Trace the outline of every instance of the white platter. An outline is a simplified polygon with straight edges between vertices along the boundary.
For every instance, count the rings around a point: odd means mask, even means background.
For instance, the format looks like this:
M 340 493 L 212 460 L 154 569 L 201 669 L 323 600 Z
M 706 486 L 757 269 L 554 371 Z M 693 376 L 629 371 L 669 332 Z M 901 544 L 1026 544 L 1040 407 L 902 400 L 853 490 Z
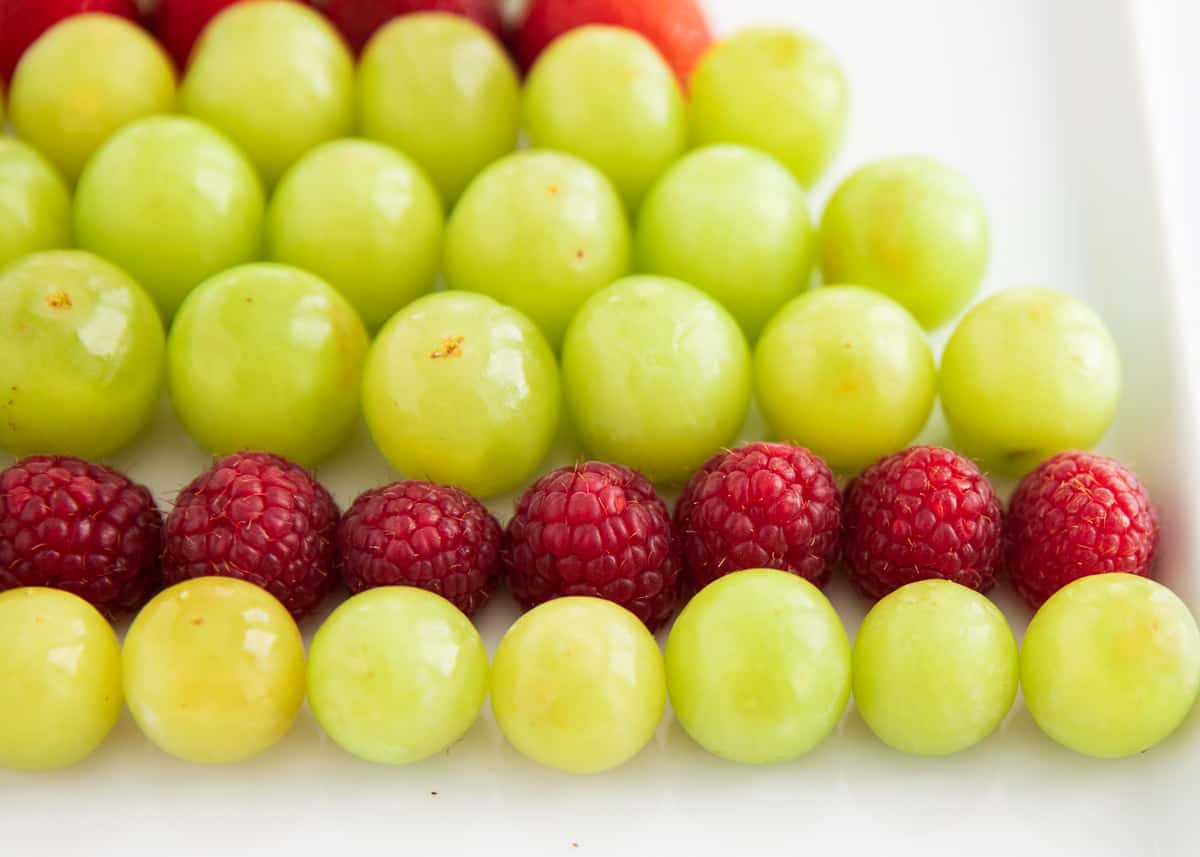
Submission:
M 801 761 L 770 768 L 744 768 L 707 756 L 667 716 L 654 742 L 633 763 L 608 774 L 583 779 L 540 769 L 507 747 L 487 711 L 465 739 L 441 757 L 403 769 L 376 767 L 353 759 L 324 738 L 307 710 L 281 745 L 252 762 L 229 768 L 189 767 L 154 750 L 126 716 L 96 756 L 74 769 L 47 775 L 0 774 L 0 854 L 24 857 L 78 853 L 138 855 L 343 854 L 636 854 L 857 853 L 871 847 L 899 854 L 1137 855 L 1190 853 L 1200 764 L 1200 712 L 1171 740 L 1148 754 L 1114 763 L 1080 758 L 1044 739 L 1019 701 L 999 733 L 965 754 L 940 760 L 906 758 L 876 742 L 851 707 L 833 738 Z M 1175 25 L 1200 18 L 1180 0 L 1060 0 L 811 0 L 708 0 L 720 33 L 760 20 L 794 25 L 822 37 L 839 54 L 850 76 L 854 102 L 848 142 L 813 200 L 815 214 L 834 183 L 862 161 L 892 153 L 925 152 L 955 165 L 975 181 L 988 205 L 995 244 L 986 288 L 1043 283 L 1081 295 L 1107 318 L 1121 344 L 1127 386 L 1118 422 L 1102 446 L 1141 472 L 1160 508 L 1165 533 L 1158 574 L 1200 609 L 1200 529 L 1194 525 L 1190 497 L 1200 466 L 1191 441 L 1196 433 L 1196 366 L 1184 333 L 1200 319 L 1182 281 L 1186 253 L 1168 249 L 1163 236 L 1191 239 L 1179 222 L 1184 210 L 1159 198 L 1166 179 L 1198 174 L 1177 155 L 1166 161 L 1162 94 L 1147 99 L 1148 83 L 1166 87 L 1169 73 L 1160 62 Z M 184 435 L 165 405 L 152 429 L 113 462 L 152 487 L 163 504 L 209 461 Z M 394 478 L 362 430 L 351 446 L 319 470 L 344 507 L 358 491 Z M 479 618 L 491 648 L 517 613 L 509 595 L 502 592 Z M 867 606 L 837 577 L 829 591 L 852 634 Z M 1002 583 L 995 596 L 1020 634 L 1029 617 Z M 548 468 L 576 457 L 565 436 Z M 923 437 L 946 441 L 936 417 Z M 491 505 L 506 520 L 511 497 Z M 1152 62 L 1144 63 L 1138 46 L 1154 45 Z M 745 436 L 760 436 L 762 424 L 752 419 Z

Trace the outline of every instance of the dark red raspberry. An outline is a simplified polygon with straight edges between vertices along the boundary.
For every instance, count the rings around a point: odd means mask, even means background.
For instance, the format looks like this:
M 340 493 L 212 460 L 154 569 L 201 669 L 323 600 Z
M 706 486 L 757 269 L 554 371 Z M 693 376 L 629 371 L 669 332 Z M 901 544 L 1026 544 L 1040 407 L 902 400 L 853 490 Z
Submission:
M 343 517 L 336 534 L 344 581 L 353 594 L 376 586 L 401 585 L 420 587 L 445 597 L 469 617 L 489 600 L 501 572 L 500 555 L 501 529 L 497 520 L 479 501 L 459 489 L 418 481 L 403 481 L 361 493 Z
M 0 472 L 0 591 L 23 586 L 44 586 L 67 590 L 85 599 L 107 615 L 138 607 L 158 589 L 162 516 L 149 490 L 112 469 L 68 456 L 34 456 L 22 460 Z
M 396 17 L 417 12 L 440 12 L 464 16 L 491 32 L 499 39 L 502 35 L 500 14 L 495 0 L 314 0 L 314 5 L 323 11 L 341 32 L 354 51 L 360 51 L 375 32 Z
M 511 589 L 524 610 L 560 596 L 594 596 L 609 599 L 636 614 L 652 631 L 669 619 L 676 606 L 681 559 L 667 507 L 644 476 L 626 467 L 593 461 L 558 469 L 539 479 L 522 495 L 506 531 L 503 556 Z
M 163 569 L 168 584 L 209 575 L 236 577 L 258 585 L 276 596 L 298 620 L 311 611 L 327 594 L 336 579 L 334 542 L 339 512 L 329 493 L 303 468 L 277 456 L 259 452 L 243 452 L 224 457 L 180 492 L 166 523 Z
M 133 0 L 0 0 L 0 83 L 9 81 L 24 51 L 46 31 L 64 19 L 81 13 L 106 13 L 132 20 L 137 20 L 137 8 Z
M 788 571 L 824 587 L 840 554 L 840 497 L 834 477 L 826 463 L 808 450 L 787 444 L 758 442 L 713 456 L 689 481 L 679 499 L 674 520 L 684 556 L 686 585 L 693 591 L 732 571 L 750 568 L 773 568 Z
M 971 461 L 946 448 L 914 447 L 884 458 L 863 471 L 848 487 L 843 505 L 843 554 L 856 588 L 875 600 L 908 583 L 929 578 L 947 579 L 983 593 L 994 585 L 1000 560 L 1001 507 L 988 480 Z
M 1132 471 L 1110 458 L 1076 451 L 1060 453 L 1045 461 L 1022 479 L 1011 499 L 1004 527 L 1004 561 L 1017 593 L 1035 610 L 1057 590 L 1077 578 L 1100 573 L 1123 572 L 1148 577 L 1159 539 L 1158 519 L 1144 487 Z

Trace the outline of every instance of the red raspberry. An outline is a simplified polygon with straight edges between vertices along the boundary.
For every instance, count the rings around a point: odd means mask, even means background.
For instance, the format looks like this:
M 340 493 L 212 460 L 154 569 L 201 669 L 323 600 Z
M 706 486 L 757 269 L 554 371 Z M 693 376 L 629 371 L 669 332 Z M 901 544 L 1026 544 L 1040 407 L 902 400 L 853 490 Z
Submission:
M 0 472 L 0 591 L 23 586 L 47 586 L 69 591 L 87 600 L 107 615 L 138 607 L 158 589 L 162 516 L 149 491 L 113 469 L 68 456 L 31 456 Z
M 675 522 L 685 561 L 685 577 L 688 587 L 696 591 L 725 574 L 746 568 L 772 568 L 789 571 L 823 588 L 828 581 L 839 553 L 841 499 L 832 472 L 823 460 L 806 449 L 787 444 L 759 442 L 716 455 L 691 477 L 677 504 Z
M 1045 461 L 1022 479 L 1011 499 L 1004 527 L 1005 563 L 1017 593 L 1035 610 L 1058 589 L 1081 576 L 1118 571 L 1148 577 L 1159 539 L 1158 519 L 1144 488 L 1134 473 L 1114 460 L 1087 452 L 1062 452 Z
M 247 0 L 160 0 L 148 20 L 150 27 L 180 69 L 185 68 L 195 43 L 209 23 L 226 8 Z
M 137 20 L 137 9 L 133 0 L 0 0 L 0 83 L 9 81 L 24 51 L 52 26 L 64 19 L 80 13 L 106 13 L 132 20 Z
M 314 5 L 321 9 L 340 31 L 355 52 L 361 51 L 374 33 L 393 18 L 415 12 L 444 12 L 464 16 L 491 32 L 498 38 L 502 37 L 501 17 L 494 0 L 314 0 Z
M 655 45 L 664 56 L 685 88 L 694 65 L 714 40 L 702 7 L 694 0 L 533 0 L 515 39 L 515 50 L 518 62 L 527 70 L 551 41 L 571 29 L 590 24 L 621 26 L 637 31 Z
M 984 593 L 994 585 L 1000 559 L 1001 507 L 989 482 L 972 462 L 950 450 L 936 447 L 916 447 L 885 457 L 862 472 L 847 488 L 843 512 L 843 553 L 855 586 L 866 596 L 877 599 L 910 582 L 932 578 L 946 579 Z
M 334 541 L 339 512 L 329 493 L 303 468 L 277 456 L 259 452 L 243 452 L 224 457 L 184 489 L 167 519 L 162 569 L 169 584 L 207 575 L 236 577 L 258 585 L 274 595 L 298 620 L 311 611 L 327 594 L 336 578 Z
M 420 587 L 446 597 L 469 617 L 489 600 L 499 578 L 501 530 L 499 523 L 481 503 L 460 489 L 418 481 L 403 481 L 361 493 L 343 517 L 336 534 L 344 583 L 355 593 L 377 586 L 403 585 Z
M 538 480 L 522 495 L 507 529 L 502 553 L 511 589 L 524 610 L 556 597 L 584 595 L 606 598 L 630 610 L 653 631 L 668 619 L 676 606 L 681 559 L 667 508 L 644 475 L 622 466 L 593 461 L 555 470 Z

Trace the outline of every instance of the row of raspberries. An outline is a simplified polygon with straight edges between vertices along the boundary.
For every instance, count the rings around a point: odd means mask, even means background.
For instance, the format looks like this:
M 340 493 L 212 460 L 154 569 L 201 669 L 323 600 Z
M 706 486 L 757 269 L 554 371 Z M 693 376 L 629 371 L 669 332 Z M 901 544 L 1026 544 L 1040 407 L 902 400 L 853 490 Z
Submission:
M 1158 540 L 1157 519 L 1144 489 L 1133 472 L 1111 459 L 1080 452 L 1059 453 L 1025 477 L 1015 491 L 1006 517 L 988 480 L 972 462 L 945 448 L 915 447 L 884 458 L 851 481 L 843 497 L 827 464 L 807 450 L 781 443 L 753 443 L 715 456 L 688 481 L 673 516 L 648 480 L 629 468 L 595 461 L 557 469 L 538 480 L 521 496 L 506 531 L 480 501 L 455 488 L 408 480 L 368 490 L 341 516 L 333 498 L 306 470 L 272 454 L 249 452 L 226 456 L 182 490 L 165 522 L 149 491 L 111 468 L 69 457 L 31 456 L 0 472 L 0 590 L 21 586 L 54 586 L 76 593 L 109 615 L 136 608 L 163 585 L 210 574 L 236 576 L 264 587 L 300 619 L 316 608 L 340 578 L 352 593 L 380 585 L 415 585 L 437 592 L 471 615 L 486 603 L 503 575 L 523 609 L 566 594 L 604 597 L 630 609 L 652 630 L 664 625 L 685 595 L 734 570 L 759 567 L 783 568 L 823 587 L 842 558 L 857 589 L 874 599 L 914 580 L 939 577 L 985 592 L 1005 566 L 1019 595 L 1034 608 L 1073 578 L 1106 571 L 1148 575 Z

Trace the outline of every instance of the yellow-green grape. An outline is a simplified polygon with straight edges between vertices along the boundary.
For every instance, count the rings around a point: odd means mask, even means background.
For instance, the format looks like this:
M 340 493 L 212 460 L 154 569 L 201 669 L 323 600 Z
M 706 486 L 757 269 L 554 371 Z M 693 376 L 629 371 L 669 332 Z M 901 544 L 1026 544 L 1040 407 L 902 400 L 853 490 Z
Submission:
M 674 74 L 654 45 L 637 32 L 623 28 L 594 25 L 577 28 L 554 40 L 540 56 L 528 75 L 523 94 L 523 118 L 532 146 L 563 150 L 584 159 L 604 173 L 614 184 L 631 210 L 635 210 L 649 186 L 686 148 L 688 135 L 685 102 Z
M 1121 392 L 1121 362 L 1116 343 L 1103 321 L 1088 306 L 1068 295 L 1041 287 L 1004 290 L 980 303 L 965 315 L 946 344 L 941 367 L 941 401 L 951 430 L 962 451 L 999 472 L 1018 474 L 1029 470 L 1053 454 L 1070 449 L 1089 449 L 1102 437 L 1114 418 Z
M 346 139 L 322 145 L 303 158 L 284 177 L 275 192 L 267 214 L 267 236 L 270 258 L 313 272 L 329 282 L 356 307 L 369 329 L 376 330 L 402 307 L 434 287 L 441 256 L 444 216 L 438 192 L 410 159 L 388 146 L 363 140 Z
M 305 694 L 305 666 L 303 644 L 297 625 L 282 604 L 264 590 L 248 582 L 228 577 L 202 577 L 183 582 L 160 593 L 141 610 L 127 633 L 121 659 L 125 695 L 133 717 L 147 737 L 161 749 L 181 759 L 201 763 L 236 762 L 262 753 L 283 738 L 296 718 Z
M 878 602 L 866 616 L 855 638 L 853 653 L 854 700 L 857 709 L 876 736 L 899 751 L 920 755 L 947 755 L 969 748 L 995 731 L 1011 708 L 1017 691 L 1019 671 L 1017 645 L 1003 613 L 985 596 L 948 580 L 924 580 L 901 587 Z
M 367 360 L 362 387 L 364 415 L 374 441 L 392 465 L 408 477 L 453 485 L 479 496 L 491 496 L 514 488 L 530 476 L 550 450 L 560 419 L 560 382 L 554 355 L 540 332 L 524 315 L 480 294 L 445 292 L 422 297 L 395 315 L 377 336 Z
M 788 171 L 769 156 L 743 146 L 728 144 L 703 147 L 674 164 L 651 189 L 639 212 L 635 236 L 636 262 L 640 271 L 679 278 L 702 289 L 729 310 L 752 342 L 778 308 L 808 286 L 813 263 L 815 238 L 809 218 L 804 190 Z
M 1147 751 L 1177 729 L 1194 705 L 1200 686 L 1200 632 L 1188 606 L 1162 584 L 1131 574 L 1094 574 L 1069 583 L 1048 599 L 1033 617 L 1021 646 L 1021 692 L 1038 727 L 1057 742 L 1083 755 L 1115 758 Z
M 476 720 L 487 694 L 488 674 L 487 653 L 478 632 L 467 617 L 443 597 L 418 588 L 386 586 L 365 591 L 344 602 L 326 619 L 312 640 L 308 664 L 308 699 L 321 726 L 342 748 L 368 761 L 387 764 L 407 764 L 442 752 L 460 739 Z
M 361 377 L 369 343 L 364 326 L 348 300 L 316 276 L 285 265 L 262 263 L 236 267 L 205 282 L 186 299 L 173 323 L 167 345 L 167 377 L 173 406 L 189 433 L 216 456 L 248 449 L 267 451 L 310 466 L 328 456 L 348 438 L 359 415 Z
M 557 350 L 567 326 L 579 307 L 592 295 L 629 272 L 631 265 L 630 231 L 623 206 L 611 183 L 596 168 L 573 156 L 546 150 L 527 150 L 507 156 L 484 170 L 470 185 L 451 213 L 446 235 L 444 273 L 449 288 L 483 293 L 528 315 Z
M 824 212 L 820 229 L 821 268 L 825 281 L 855 283 L 877 289 L 906 307 L 925 328 L 937 327 L 965 308 L 979 288 L 988 262 L 989 234 L 987 218 L 980 196 L 964 177 L 930 158 L 904 157 L 883 160 L 857 170 L 837 189 Z
M 492 34 L 460 15 L 433 12 L 405 14 L 386 24 L 368 43 L 361 58 L 357 80 L 357 118 L 362 134 L 394 146 L 413 158 L 434 181 L 447 205 L 454 204 L 467 185 L 481 170 L 516 147 L 520 123 L 520 85 L 515 66 Z
M 714 300 L 684 282 L 663 277 L 634 276 L 621 279 L 588 300 L 580 309 L 567 332 L 562 351 L 562 367 L 567 410 L 583 444 L 592 456 L 635 468 L 656 481 L 681 482 L 724 446 L 732 444 L 745 420 L 751 401 L 751 362 L 749 348 L 735 320 Z
M 933 356 L 922 329 L 900 305 L 872 290 L 855 286 L 822 287 L 792 300 L 773 317 L 759 339 L 754 358 L 755 387 L 759 404 L 775 437 L 808 447 L 837 469 L 851 472 L 906 446 L 919 433 L 930 415 L 937 392 L 937 374 Z
M 778 763 L 801 756 L 825 739 L 838 724 L 849 698 L 851 682 L 851 655 L 848 637 L 832 605 L 815 586 L 794 574 L 768 569 L 735 571 L 710 584 L 692 598 L 674 624 L 666 648 L 667 681 L 673 712 L 689 735 L 708 751 L 732 761 L 750 764 Z
M 69 246 L 71 239 L 71 203 L 69 191 L 54 168 L 33 148 L 12 138 L 0 135 L 0 269 L 29 254 Z
M 0 707 L 0 767 L 21 770 L 44 770 L 62 768 L 83 760 L 96 750 L 117 722 L 122 706 L 119 644 L 111 626 L 89 603 L 71 593 L 45 588 L 16 588 L 0 594 L 0 684 L 3 688 L 3 703 Z
M 204 120 L 226 134 L 247 154 L 267 186 L 272 186 L 293 163 L 318 144 L 349 135 L 354 127 L 354 62 L 345 43 L 324 17 L 304 4 L 279 0 L 235 4 L 214 19 L 197 42 L 179 92 L 183 111 Z
M 134 24 L 113 15 L 91 14 L 70 17 L 49 30 L 25 52 L 12 77 L 9 106 L 14 131 L 42 152 L 72 184 L 89 158 L 109 136 L 126 124 L 149 115 L 169 112 L 174 108 L 176 91 L 175 73 L 167 55 L 153 38 Z
M 147 424 L 159 399 L 164 369 L 164 334 L 162 323 L 147 293 L 123 272 L 102 259 L 85 252 L 57 250 L 30 255 L 12 264 L 0 276 L 0 448 L 19 454 L 35 453 L 69 454 L 91 459 L 102 458 L 124 446 Z
M 783 163 L 806 188 L 820 177 L 841 143 L 847 119 L 848 96 L 846 79 L 835 58 L 823 44 L 801 33 L 779 28 L 748 28 L 714 46 L 700 60 L 690 80 L 690 117 L 692 137 L 695 143 L 734 142 L 761 149 Z
M 491 677 L 491 701 L 496 720 L 506 738 L 517 750 L 540 764 L 576 773 L 598 772 L 619 766 L 639 753 L 654 735 L 665 708 L 666 684 L 662 655 L 654 638 L 632 613 L 603 598 L 567 597 L 548 601 L 521 617 L 506 633 L 495 654 Z

